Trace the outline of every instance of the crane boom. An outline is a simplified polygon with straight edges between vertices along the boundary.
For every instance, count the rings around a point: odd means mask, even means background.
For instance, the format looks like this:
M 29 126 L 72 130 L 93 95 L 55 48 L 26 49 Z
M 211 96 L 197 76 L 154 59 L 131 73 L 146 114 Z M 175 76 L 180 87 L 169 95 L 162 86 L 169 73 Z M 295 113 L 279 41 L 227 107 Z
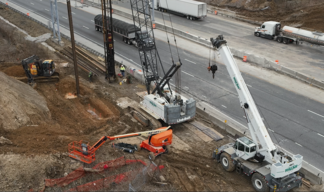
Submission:
M 269 162 L 273 162 L 273 156 L 272 152 L 276 150 L 276 146 L 273 143 L 265 126 L 254 101 L 242 76 L 237 65 L 229 48 L 226 44 L 227 43 L 220 34 L 217 39 L 211 39 L 214 48 L 218 49 L 218 50 L 222 56 L 222 59 L 225 65 L 237 92 L 238 93 L 241 107 L 244 109 L 248 123 L 248 127 L 252 138 L 255 143 L 260 143 L 262 147 L 263 153 L 260 149 L 257 150 L 266 157 L 264 158 Z M 259 145 L 255 147 L 259 148 Z
M 243 109 L 247 120 L 248 128 L 252 138 L 252 142 L 249 138 L 245 137 L 238 138 L 235 143 L 230 143 L 220 147 L 213 153 L 213 157 L 222 162 L 224 168 L 228 171 L 233 171 L 235 167 L 239 170 L 248 170 L 248 176 L 257 173 L 252 179 L 257 183 L 253 186 L 259 191 L 266 189 L 261 186 L 268 185 L 271 189 L 276 185 L 284 186 L 286 191 L 301 184 L 300 177 L 297 173 L 302 167 L 303 156 L 299 155 L 288 155 L 278 149 L 272 141 L 266 127 L 249 90 L 227 44 L 222 35 L 219 35 L 216 39 L 210 38 L 211 42 L 214 49 L 218 51 L 225 65 L 239 97 L 240 105 Z M 265 177 L 267 182 L 261 184 L 260 175 Z M 252 165 L 248 162 L 260 162 L 258 166 Z M 229 167 L 230 161 L 229 157 L 233 159 L 232 165 Z M 299 180 L 297 183 L 291 182 Z M 214 67 L 212 66 L 207 69 L 211 69 Z

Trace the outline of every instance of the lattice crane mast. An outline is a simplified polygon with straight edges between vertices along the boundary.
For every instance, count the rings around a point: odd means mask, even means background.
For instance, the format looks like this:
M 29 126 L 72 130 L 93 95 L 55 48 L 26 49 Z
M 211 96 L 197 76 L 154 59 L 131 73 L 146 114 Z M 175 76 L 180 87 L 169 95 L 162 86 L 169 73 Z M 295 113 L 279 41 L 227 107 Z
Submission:
M 165 73 L 160 57 L 157 50 L 153 30 L 150 8 L 148 0 L 130 0 L 134 25 L 136 27 L 140 29 L 140 31 L 136 32 L 138 49 L 148 95 L 144 96 L 144 99 L 141 103 L 148 113 L 152 114 L 156 119 L 160 119 L 169 124 L 174 124 L 183 122 L 193 118 L 196 112 L 196 104 L 194 99 L 190 98 L 188 99 L 178 94 L 173 93 L 169 83 L 170 80 L 181 66 L 180 57 L 178 63 L 174 63 L 173 58 L 171 68 Z M 151 93 L 150 86 L 152 86 L 152 82 L 155 87 Z M 160 81 L 159 74 L 163 76 Z M 163 70 L 159 73 L 159 69 Z

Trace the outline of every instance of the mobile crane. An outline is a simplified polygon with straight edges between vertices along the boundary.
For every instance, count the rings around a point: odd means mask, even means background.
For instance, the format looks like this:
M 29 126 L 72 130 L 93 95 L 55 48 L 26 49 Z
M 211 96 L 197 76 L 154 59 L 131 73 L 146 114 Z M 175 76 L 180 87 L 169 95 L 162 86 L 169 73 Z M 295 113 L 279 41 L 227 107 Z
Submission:
M 140 58 L 147 91 L 147 95 L 145 95 L 141 105 L 142 109 L 153 116 L 156 119 L 160 119 L 169 124 L 177 124 L 194 118 L 196 111 L 196 101 L 192 98 L 188 99 L 172 91 L 169 81 L 181 66 L 182 64 L 180 60 L 176 63 L 172 60 L 173 63 L 170 69 L 165 74 L 156 46 L 150 12 L 148 0 L 130 0 L 134 25 L 134 27 L 139 29 L 142 31 L 137 32 L 138 38 L 136 39 Z M 142 42 L 146 42 L 145 38 L 150 38 L 151 40 L 150 46 L 141 46 Z M 160 79 L 158 72 L 158 65 L 163 71 L 163 77 Z M 150 89 L 151 85 L 155 86 L 154 90 L 151 93 Z
M 214 50 L 219 52 L 223 62 L 225 64 L 231 79 L 238 93 L 239 99 L 247 120 L 248 128 L 251 134 L 252 140 L 247 137 L 238 138 L 234 143 L 230 143 L 217 148 L 213 152 L 213 158 L 220 162 L 225 170 L 230 172 L 235 170 L 240 173 L 243 172 L 246 176 L 251 176 L 253 186 L 258 192 L 271 190 L 280 191 L 287 191 L 293 188 L 301 186 L 302 182 L 301 177 L 298 172 L 302 166 L 303 157 L 299 154 L 290 156 L 279 150 L 273 143 L 260 115 L 256 105 L 240 72 L 238 67 L 228 46 L 222 35 L 220 35 L 215 39 L 211 38 L 211 42 Z
M 172 144 L 172 130 L 170 126 L 168 127 L 163 127 L 153 130 L 141 132 L 125 134 L 121 135 L 111 136 L 104 136 L 99 139 L 93 146 L 90 146 L 89 143 L 85 143 L 82 141 L 76 142 L 76 141 L 69 144 L 68 149 L 69 153 L 69 157 L 76 159 L 85 163 L 90 164 L 95 161 L 95 153 L 106 141 L 111 140 L 109 141 L 115 140 L 132 137 L 136 137 L 141 136 L 148 137 L 148 139 L 144 141 L 137 145 L 138 152 L 142 148 L 150 151 L 149 158 L 153 161 L 157 156 L 162 154 L 171 152 L 170 146 L 168 146 Z

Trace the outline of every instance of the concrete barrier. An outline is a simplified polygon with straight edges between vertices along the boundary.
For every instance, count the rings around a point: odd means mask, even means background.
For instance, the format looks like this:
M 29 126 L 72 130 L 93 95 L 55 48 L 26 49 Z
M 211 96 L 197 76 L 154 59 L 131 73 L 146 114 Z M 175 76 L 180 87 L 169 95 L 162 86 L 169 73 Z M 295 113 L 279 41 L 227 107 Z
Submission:
M 310 77 L 306 75 L 299 72 L 296 72 L 296 78 L 301 80 L 302 81 L 307 82 L 305 83 L 310 83 L 310 85 L 313 81 L 313 78 Z
M 296 72 L 295 71 L 283 66 L 282 65 L 281 71 L 287 75 L 288 75 L 295 78 L 296 76 Z
M 315 79 L 313 79 L 311 83 L 312 85 L 322 89 L 324 88 L 324 81 L 322 82 L 318 81 Z

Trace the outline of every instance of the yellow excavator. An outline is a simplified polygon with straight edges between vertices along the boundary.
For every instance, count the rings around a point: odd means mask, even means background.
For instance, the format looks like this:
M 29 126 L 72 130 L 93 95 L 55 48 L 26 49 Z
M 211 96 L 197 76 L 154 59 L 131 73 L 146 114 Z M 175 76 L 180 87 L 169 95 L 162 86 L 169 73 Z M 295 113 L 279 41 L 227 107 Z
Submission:
M 25 81 L 27 80 L 29 85 L 34 86 L 36 82 L 52 82 L 59 81 L 59 73 L 55 72 L 55 65 L 53 61 L 54 60 L 40 60 L 38 56 L 34 55 L 32 56 L 22 60 L 22 65 L 24 70 L 26 74 L 26 77 L 20 78 L 18 78 L 18 80 Z

